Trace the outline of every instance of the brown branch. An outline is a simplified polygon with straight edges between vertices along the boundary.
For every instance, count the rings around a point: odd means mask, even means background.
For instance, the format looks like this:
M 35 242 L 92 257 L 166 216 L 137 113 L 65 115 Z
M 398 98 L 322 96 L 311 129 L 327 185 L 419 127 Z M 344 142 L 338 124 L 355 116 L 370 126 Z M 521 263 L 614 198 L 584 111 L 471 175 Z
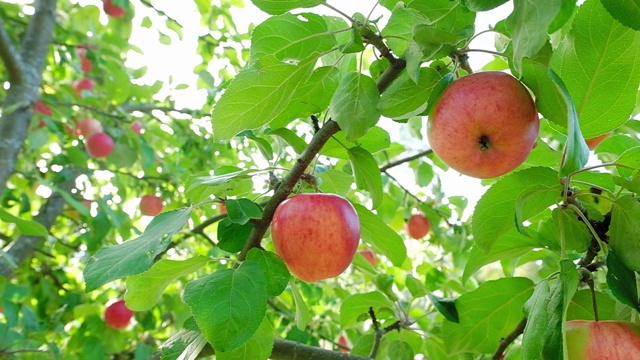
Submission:
M 385 172 L 389 169 L 396 166 L 400 165 L 404 163 L 409 162 L 414 160 L 425 156 L 428 155 L 433 152 L 432 149 L 427 149 L 429 150 L 424 150 L 420 152 L 413 155 L 390 162 L 380 167 L 380 172 Z
M 0 15 L 0 57 L 5 65 L 9 78 L 9 82 L 20 82 L 22 78 L 24 69 L 21 57 L 18 51 L 11 40 L 11 39 L 5 28 L 3 19 Z
M 499 345 L 496 351 L 492 357 L 492 360 L 500 360 L 504 352 L 511 343 L 522 334 L 525 328 L 527 322 L 527 318 L 523 318 L 513 331 L 500 341 Z

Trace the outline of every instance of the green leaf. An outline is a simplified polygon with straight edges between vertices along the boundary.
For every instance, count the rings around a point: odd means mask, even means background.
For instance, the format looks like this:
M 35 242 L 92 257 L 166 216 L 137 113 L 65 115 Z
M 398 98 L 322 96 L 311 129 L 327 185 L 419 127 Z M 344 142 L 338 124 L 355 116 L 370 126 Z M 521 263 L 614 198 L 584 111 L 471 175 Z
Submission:
M 232 253 L 239 252 L 244 246 L 254 226 L 249 223 L 241 224 L 235 223 L 229 219 L 224 219 L 219 222 L 217 231 L 218 247 L 223 250 Z
M 320 154 L 341 159 L 350 159 L 348 149 L 359 146 L 372 154 L 385 149 L 389 148 L 391 142 L 389 133 L 380 127 L 375 126 L 367 132 L 367 134 L 357 140 L 357 143 L 348 141 L 343 132 L 339 132 L 329 139 L 323 148 L 321 149 Z
M 378 165 L 374 157 L 366 150 L 360 147 L 354 147 L 347 150 L 350 158 L 353 171 L 358 189 L 369 191 L 372 201 L 372 208 L 377 208 L 381 203 L 383 198 L 382 179 Z
M 242 225 L 246 224 L 252 219 L 260 219 L 262 216 L 262 211 L 261 206 L 250 200 L 245 198 L 234 200 L 236 199 L 229 199 L 225 201 L 225 204 L 229 218 L 233 222 Z
M 640 203 L 637 198 L 625 194 L 614 202 L 611 217 L 611 221 L 608 233 L 610 241 L 609 243 L 611 247 L 616 253 L 619 259 L 626 267 L 635 271 L 640 271 Z
M 419 280 L 410 274 L 408 274 L 405 279 L 405 284 L 413 298 L 419 298 L 428 295 L 428 291 L 425 285 Z
M 207 343 L 207 341 L 200 331 L 182 329 L 170 337 L 167 341 L 162 344 L 160 348 L 162 352 L 162 359 L 169 359 L 174 360 L 181 357 L 187 360 L 192 360 L 196 359 L 198 355 Z
M 216 197 L 225 198 L 229 195 L 234 195 L 238 193 L 238 190 L 243 188 L 248 185 L 251 190 L 253 187 L 252 176 L 262 171 L 253 169 L 244 170 L 234 167 L 224 167 L 215 170 L 214 175 L 198 176 L 191 177 L 187 182 L 187 187 L 186 196 L 195 199 L 204 198 L 214 193 Z
M 267 280 L 267 296 L 278 296 L 285 290 L 290 278 L 290 274 L 285 264 L 282 259 L 272 252 L 260 249 L 254 248 L 247 253 L 246 259 L 257 263 L 261 268 Z
M 345 54 L 350 53 L 358 53 L 364 50 L 364 45 L 362 41 L 362 36 L 357 27 L 353 26 L 350 31 L 350 36 L 348 41 L 344 43 L 340 44 L 339 48 L 340 52 Z
M 41 224 L 37 222 L 30 220 L 23 219 L 12 214 L 8 212 L 4 209 L 0 207 L 0 220 L 7 223 L 11 223 L 15 224 L 20 233 L 26 235 L 48 237 L 48 230 Z
M 548 317 L 547 329 L 541 358 L 546 359 L 563 359 L 564 339 L 564 325 L 566 321 L 566 310 L 577 289 L 579 282 L 579 276 L 574 263 L 570 260 L 566 259 L 560 262 L 561 269 L 559 278 L 551 288 L 550 294 L 546 305 Z
M 311 321 L 312 316 L 308 308 L 305 303 L 303 298 L 298 288 L 293 279 L 289 281 L 290 286 L 294 299 L 296 308 L 295 321 L 296 325 L 299 330 L 304 330 L 309 322 Z
M 361 225 L 361 236 L 364 242 L 371 244 L 376 252 L 385 256 L 396 266 L 401 267 L 407 257 L 407 250 L 401 236 L 392 229 L 375 214 L 360 204 L 353 204 L 359 218 Z
M 601 0 L 602 4 L 614 19 L 626 26 L 637 31 L 640 30 L 640 0 Z
M 541 355 L 549 323 L 549 315 L 547 311 L 547 305 L 550 295 L 550 291 L 549 282 L 545 279 L 536 285 L 532 296 L 527 301 L 524 306 L 524 310 L 527 317 L 527 323 L 523 333 L 522 346 L 522 360 L 539 360 Z
M 399 340 L 392 340 L 388 346 L 387 355 L 389 359 L 400 360 L 413 360 L 415 357 L 414 351 L 409 344 L 403 341 Z
M 468 8 L 469 10 L 477 12 L 486 11 L 493 9 L 507 2 L 509 0 L 461 0 L 462 4 Z
M 550 186 L 543 184 L 533 184 L 520 192 L 520 193 L 516 199 L 515 217 L 516 227 L 519 232 L 525 236 L 529 236 L 523 223 L 522 213 L 528 201 L 535 199 L 539 199 L 541 197 L 557 195 L 557 186 Z
M 614 163 L 619 166 L 617 170 L 620 175 L 628 177 L 629 176 L 633 176 L 633 170 L 624 167 L 630 167 L 636 169 L 640 169 L 640 147 L 634 147 L 636 148 L 631 148 L 623 152 L 620 156 Z
M 526 57 L 533 57 L 544 45 L 548 38 L 547 29 L 560 10 L 560 2 L 556 0 L 514 0 L 514 9 L 511 15 L 507 19 L 506 23 L 510 33 L 513 46 L 513 60 L 515 69 L 519 75 L 522 71 L 522 59 Z
M 396 6 L 393 9 L 389 20 L 380 34 L 385 38 L 390 49 L 393 49 L 394 54 L 395 54 L 401 58 L 405 58 L 409 42 L 413 36 L 413 29 L 420 24 L 430 24 L 430 21 L 417 11 L 406 7 L 404 2 L 398 2 Z
M 274 332 L 271 324 L 268 318 L 264 317 L 258 328 L 254 334 L 246 343 L 234 350 L 226 352 L 216 352 L 216 359 L 221 360 L 234 360 L 257 359 L 268 359 L 272 351 L 274 343 Z
M 325 0 L 251 0 L 252 3 L 261 10 L 269 14 L 273 15 L 277 15 L 282 14 L 291 10 L 302 8 L 308 8 L 317 6 L 317 5 L 325 3 Z
M 419 114 L 425 111 L 432 90 L 441 78 L 438 72 L 430 68 L 422 67 L 420 73 L 417 84 L 410 78 L 407 72 L 402 73 L 387 89 L 381 96 L 378 107 L 382 115 L 394 119 L 405 119 Z
M 453 74 L 449 73 L 441 78 L 439 80 L 431 91 L 424 114 L 430 114 L 433 107 L 435 105 L 442 94 L 446 89 L 454 80 Z
M 456 307 L 456 303 L 454 299 L 450 299 L 439 297 L 429 293 L 429 297 L 432 303 L 440 313 L 444 316 L 446 320 L 456 323 L 460 322 L 458 311 Z
M 197 256 L 184 261 L 162 259 L 157 262 L 146 272 L 128 277 L 126 283 L 127 291 L 124 298 L 128 308 L 134 311 L 143 311 L 151 309 L 160 299 L 165 288 L 180 277 L 193 273 L 205 265 L 210 260 L 206 257 L 201 256 Z
M 277 136 L 283 139 L 288 145 L 292 147 L 294 151 L 298 154 L 302 154 L 302 153 L 307 147 L 307 143 L 303 140 L 291 130 L 284 128 L 279 128 L 274 130 L 270 130 L 267 134 Z
M 340 324 L 342 328 L 349 328 L 359 323 L 358 319 L 360 316 L 369 312 L 370 307 L 372 307 L 376 314 L 382 308 L 394 309 L 394 304 L 381 293 L 376 291 L 367 293 L 351 295 L 342 302 L 340 309 Z
M 571 301 L 567 309 L 566 317 L 566 321 L 583 319 L 584 320 L 595 320 L 592 296 L 590 289 L 584 289 L 576 292 Z M 618 306 L 616 301 L 610 296 L 601 292 L 596 292 L 596 302 L 598 306 L 598 316 L 599 320 L 614 320 L 619 317 L 616 308 Z
M 601 1 L 588 1 L 580 6 L 574 18 L 571 31 L 554 51 L 551 62 L 552 66 L 562 79 L 574 101 L 583 134 L 588 139 L 617 128 L 628 120 L 636 104 L 637 91 L 640 84 L 640 33 L 623 26 L 612 18 L 602 5 Z
M 516 200 L 521 193 L 533 185 L 538 184 L 551 188 L 556 187 L 556 192 L 545 192 L 545 196 L 527 201 L 522 211 L 522 221 L 526 220 L 542 211 L 558 201 L 561 190 L 556 172 L 548 168 L 540 167 L 533 167 L 509 174 L 499 180 L 481 197 L 476 206 L 472 220 L 472 231 L 477 247 L 486 252 L 490 252 L 498 238 L 515 228 Z
M 606 278 L 607 284 L 612 293 L 620 302 L 633 308 L 640 313 L 640 299 L 638 298 L 636 273 L 626 267 L 622 264 L 615 251 L 609 251 L 607 258 L 607 271 Z
M 258 128 L 272 121 L 282 112 L 286 111 L 293 98 L 296 88 L 306 81 L 310 75 L 316 62 L 316 58 L 308 59 L 295 65 L 282 63 L 270 56 L 261 58 L 253 65 L 242 70 L 231 82 L 213 109 L 211 119 L 215 138 L 219 140 L 229 139 L 244 130 Z
M 328 170 L 323 172 L 318 176 L 321 181 L 319 185 L 319 189 L 323 192 L 328 193 L 332 193 L 340 195 L 344 197 L 351 191 L 351 185 L 353 184 L 354 180 L 353 176 L 342 171 L 333 169 Z
M 477 289 L 462 295 L 454 302 L 459 315 L 459 324 L 445 319 L 442 330 L 443 339 L 449 355 L 453 355 L 466 352 L 493 353 L 501 339 L 508 335 L 524 317 L 522 310 L 523 305 L 533 292 L 533 283 L 527 278 L 515 277 L 483 282 Z
M 310 13 L 292 14 L 286 13 L 281 15 L 271 17 L 255 27 L 251 34 L 250 65 L 254 64 L 259 58 L 271 55 L 280 61 L 303 60 L 314 53 L 322 53 L 336 46 L 335 36 L 328 31 L 326 22 L 321 16 Z
M 188 207 L 162 213 L 152 220 L 142 235 L 135 239 L 116 245 L 104 247 L 91 256 L 85 268 L 83 273 L 86 284 L 86 292 L 92 291 L 109 282 L 127 276 L 138 274 L 147 270 L 153 265 L 155 258 L 167 248 L 171 242 L 171 237 L 183 228 L 190 217 L 192 208 Z
M 379 111 L 377 107 L 380 95 L 375 81 L 371 78 L 357 72 L 348 72 L 341 80 L 336 91 L 331 100 L 329 110 L 331 118 L 339 124 L 342 131 L 344 131 L 347 139 L 352 142 L 366 134 L 369 129 L 376 125 L 380 117 Z
M 265 277 L 259 265 L 251 261 L 245 261 L 239 268 L 219 270 L 211 274 L 187 284 L 184 291 L 183 299 L 190 307 L 199 328 L 216 351 L 227 352 L 238 348 L 247 342 L 254 334 L 259 327 L 265 315 L 267 298 Z

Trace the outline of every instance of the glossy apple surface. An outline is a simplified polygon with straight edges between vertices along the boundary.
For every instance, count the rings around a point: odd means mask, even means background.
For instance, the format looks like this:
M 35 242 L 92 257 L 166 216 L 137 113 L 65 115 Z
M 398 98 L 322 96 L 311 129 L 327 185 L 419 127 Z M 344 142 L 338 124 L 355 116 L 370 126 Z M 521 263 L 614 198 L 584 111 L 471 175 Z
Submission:
M 337 276 L 346 270 L 352 261 L 358 246 L 360 237 L 360 225 L 358 216 L 354 208 L 348 200 L 337 195 L 317 193 L 318 194 L 299 194 L 291 197 L 280 204 L 276 210 L 272 222 L 272 238 L 276 253 L 281 257 L 291 272 L 300 279 L 307 282 L 312 282 Z
M 606 133 L 594 138 L 586 139 L 586 143 L 589 149 L 593 150 L 594 149 L 605 139 L 609 137 L 614 133 L 610 132 Z
M 100 158 L 108 156 L 112 152 L 114 145 L 113 139 L 108 135 L 104 133 L 97 133 L 92 135 L 87 139 L 86 144 L 86 148 L 89 154 L 93 157 Z
M 431 227 L 431 226 L 427 218 L 422 214 L 412 214 L 409 219 L 405 225 L 405 230 L 409 236 L 415 239 L 420 239 L 425 237 L 428 233 Z
M 106 325 L 112 328 L 117 330 L 125 328 L 129 323 L 134 313 L 126 307 L 124 300 L 118 300 L 107 307 L 104 316 Z
M 97 120 L 92 118 L 88 118 L 80 121 L 76 124 L 76 129 L 80 135 L 83 135 L 86 139 L 93 135 L 97 133 L 102 133 L 103 129 L 102 124 Z
M 375 266 L 377 262 L 376 256 L 374 252 L 372 250 L 366 249 L 358 252 L 373 266 Z
M 140 209 L 143 215 L 150 216 L 155 216 L 161 213 L 163 208 L 163 200 L 159 197 L 155 195 L 149 195 L 145 195 L 141 198 L 140 203 Z
M 103 9 L 107 15 L 108 15 L 115 18 L 119 18 L 123 16 L 126 12 L 126 10 L 125 9 L 118 6 L 114 5 L 112 0 L 103 0 Z
M 535 144 L 539 131 L 539 117 L 532 98 L 527 90 L 517 79 L 506 73 L 494 71 L 488 71 L 467 75 L 453 82 L 443 93 L 437 101 L 430 114 L 427 129 L 429 144 L 436 155 L 449 166 L 460 173 L 477 178 L 492 178 L 508 173 L 524 162 Z
M 566 323 L 566 335 L 568 355 L 568 360 L 640 360 L 640 326 L 632 323 L 613 321 L 599 321 L 573 320 Z

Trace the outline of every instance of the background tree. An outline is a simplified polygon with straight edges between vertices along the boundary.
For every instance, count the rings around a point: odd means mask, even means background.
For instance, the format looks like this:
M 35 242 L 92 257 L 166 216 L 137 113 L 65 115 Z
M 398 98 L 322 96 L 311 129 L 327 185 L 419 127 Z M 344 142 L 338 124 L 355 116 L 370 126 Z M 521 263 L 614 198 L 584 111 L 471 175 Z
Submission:
M 386 359 L 565 358 L 566 322 L 578 319 L 638 322 L 640 254 L 640 123 L 637 119 L 640 78 L 640 15 L 638 1 L 564 1 L 510 2 L 514 10 L 491 29 L 474 29 L 476 14 L 496 8 L 508 1 L 456 0 L 379 1 L 382 18 L 367 16 L 373 9 L 345 15 L 338 4 L 317 0 L 252 0 L 253 4 L 271 16 L 245 34 L 237 28 L 231 13 L 242 1 L 195 1 L 204 29 L 198 36 L 197 83 L 142 82 L 146 69 L 125 66 L 141 50 L 128 41 L 135 29 L 150 28 L 164 45 L 183 37 L 185 24 L 155 1 L 104 0 L 82 6 L 67 0 L 37 0 L 26 4 L 0 3 L 1 112 L 0 123 L 0 307 L 0 354 L 8 359 L 133 358 L 192 359 L 214 354 L 221 359 L 352 359 L 367 358 Z M 466 198 L 442 192 L 447 165 L 430 150 L 424 128 L 441 94 L 457 78 L 482 70 L 509 71 L 531 91 L 541 118 L 537 144 L 518 169 L 482 182 L 487 188 L 468 218 Z M 306 192 L 332 193 L 350 200 L 357 214 L 361 231 L 359 250 L 374 251 L 356 254 L 350 267 L 338 277 L 307 283 L 292 276 L 274 250 L 270 228 L 276 208 L 291 195 Z M 206 89 L 207 102 L 197 109 L 176 108 L 174 93 Z M 478 50 L 496 55 L 484 69 L 471 69 L 468 60 Z M 469 45 L 480 35 L 495 37 L 495 49 L 476 49 Z M 406 222 L 417 214 L 425 215 L 414 230 Z M 318 258 L 344 256 L 331 248 Z M 319 15 L 318 8 L 333 10 L 333 16 Z M 404 138 L 389 133 L 389 128 L 400 129 Z M 167 66 L 182 66 L 167 56 Z

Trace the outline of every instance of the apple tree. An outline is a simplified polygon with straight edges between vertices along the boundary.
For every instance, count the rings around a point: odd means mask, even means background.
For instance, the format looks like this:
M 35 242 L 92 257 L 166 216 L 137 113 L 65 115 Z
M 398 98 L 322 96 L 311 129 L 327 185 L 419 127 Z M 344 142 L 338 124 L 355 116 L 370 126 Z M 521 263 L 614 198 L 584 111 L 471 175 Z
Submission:
M 585 336 L 567 335 L 567 324 L 577 320 L 617 322 L 623 326 L 601 326 L 588 343 L 640 323 L 638 284 L 640 269 L 640 5 L 638 1 L 381 0 L 347 14 L 338 0 L 228 0 L 183 2 L 195 11 L 186 19 L 177 7 L 155 0 L 27 0 L 0 3 L 0 357 L 11 359 L 193 359 L 210 356 L 220 359 L 574 359 Z M 448 132 L 437 132 L 434 124 L 457 80 L 487 71 L 512 74 L 518 91 L 486 81 L 460 91 L 443 124 L 457 125 Z M 188 82 L 150 70 L 154 63 L 135 64 L 148 50 L 132 41 L 140 36 L 163 47 L 162 67 L 173 70 L 195 60 Z M 524 157 L 506 171 L 477 180 L 458 173 L 459 162 L 468 167 L 478 157 L 487 169 L 499 168 L 524 146 Z M 330 193 L 341 205 L 320 204 L 317 196 L 304 196 L 293 224 L 277 209 L 289 199 L 303 193 Z M 460 178 L 483 185 L 479 201 L 447 191 L 447 182 Z M 514 116 L 529 97 L 535 106 L 535 127 L 524 136 Z M 241 7 L 254 5 L 265 17 L 245 30 L 237 25 Z M 487 29 L 476 26 L 477 17 L 507 8 Z M 637 349 L 638 335 L 631 335 L 616 348 Z M 180 106 L 184 94 L 202 99 L 197 106 Z M 494 58 L 478 68 L 472 60 L 482 52 Z M 339 262 L 338 276 L 319 270 Z M 179 48 L 185 41 L 193 42 L 188 58 Z M 517 93 L 521 101 L 495 101 Z

